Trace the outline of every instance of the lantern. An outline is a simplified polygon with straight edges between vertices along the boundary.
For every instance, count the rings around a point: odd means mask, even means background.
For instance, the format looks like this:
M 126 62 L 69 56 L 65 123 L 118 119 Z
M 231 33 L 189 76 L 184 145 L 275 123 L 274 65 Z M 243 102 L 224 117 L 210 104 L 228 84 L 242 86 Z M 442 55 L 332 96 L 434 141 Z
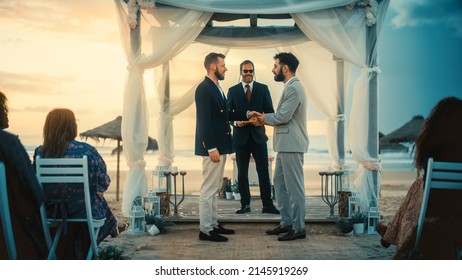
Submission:
M 348 204 L 348 215 L 350 218 L 352 214 L 355 207 L 356 207 L 359 205 L 360 199 L 359 192 L 355 191 L 352 191 L 350 197 L 349 195 Z
M 375 234 L 376 232 L 376 226 L 380 217 L 380 214 L 377 207 L 370 207 L 368 212 L 367 213 L 367 233 L 370 234 Z
M 137 205 L 135 204 L 129 212 L 129 225 L 128 232 L 135 234 L 140 233 L 144 233 L 145 229 L 145 213 L 141 205 Z
M 342 170 L 343 174 L 341 177 L 340 191 L 350 191 L 351 186 L 350 183 L 350 172 L 352 171 L 346 170 Z
M 170 167 L 168 166 L 156 166 L 156 168 L 153 172 L 152 170 L 152 189 L 154 190 L 156 186 L 157 188 L 157 192 L 166 192 L 167 190 L 167 186 L 165 185 L 165 181 L 164 179 L 165 175 L 163 174 L 167 171 L 170 171 Z M 156 185 L 157 182 L 157 187 Z
M 150 192 L 149 190 L 147 197 L 144 198 L 144 209 L 146 217 L 146 220 L 150 219 L 154 219 L 159 217 L 161 216 L 160 211 L 160 197 L 158 197 L 155 191 L 151 190 Z

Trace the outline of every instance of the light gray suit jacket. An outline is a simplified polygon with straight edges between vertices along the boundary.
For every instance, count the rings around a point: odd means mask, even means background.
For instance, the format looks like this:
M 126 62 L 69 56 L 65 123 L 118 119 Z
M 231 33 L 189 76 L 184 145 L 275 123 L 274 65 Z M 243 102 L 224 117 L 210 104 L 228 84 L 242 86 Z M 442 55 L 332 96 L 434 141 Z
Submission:
M 266 114 L 265 119 L 265 123 L 274 126 L 273 139 L 273 150 L 276 152 L 297 152 L 304 153 L 308 151 L 309 140 L 307 130 L 307 118 L 306 114 L 307 110 L 307 97 L 304 89 L 300 81 L 296 76 L 286 83 L 275 113 Z

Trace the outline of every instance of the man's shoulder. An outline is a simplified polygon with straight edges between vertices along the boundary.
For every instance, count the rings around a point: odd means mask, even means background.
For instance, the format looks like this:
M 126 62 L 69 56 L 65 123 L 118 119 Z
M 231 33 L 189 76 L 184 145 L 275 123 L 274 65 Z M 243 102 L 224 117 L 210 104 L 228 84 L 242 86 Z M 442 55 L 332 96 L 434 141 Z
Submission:
M 230 90 L 228 91 L 235 91 L 241 89 L 243 89 L 242 84 L 243 83 L 240 83 L 236 84 L 228 89 Z
M 196 96 L 199 95 L 203 95 L 207 93 L 211 88 L 211 84 L 214 84 L 213 81 L 206 77 L 203 81 L 199 83 L 197 87 L 195 92 Z
M 266 84 L 260 83 L 256 81 L 254 81 L 254 88 L 255 86 L 268 87 Z
M 0 130 L 0 137 L 6 139 L 13 139 L 13 137 L 17 137 L 16 138 L 18 137 L 4 130 Z
M 3 130 L 0 130 L 0 137 L 1 141 L 0 142 L 6 146 L 10 145 L 13 143 L 21 143 L 17 135 L 13 134 Z
M 262 90 L 269 91 L 268 86 L 265 84 L 254 81 L 254 87 L 253 85 L 254 90 Z

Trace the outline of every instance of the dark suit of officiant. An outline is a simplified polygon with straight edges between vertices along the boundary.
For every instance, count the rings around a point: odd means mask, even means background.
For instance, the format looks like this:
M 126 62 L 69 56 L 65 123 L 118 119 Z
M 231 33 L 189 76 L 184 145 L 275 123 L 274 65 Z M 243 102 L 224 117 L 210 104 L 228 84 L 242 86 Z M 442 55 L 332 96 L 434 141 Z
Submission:
M 255 160 L 259 183 L 260 191 L 260 195 L 264 209 L 274 209 L 273 202 L 271 198 L 271 184 L 269 174 L 268 162 L 267 137 L 264 125 L 260 126 L 255 126 L 252 124 L 248 124 L 239 128 L 236 124 L 233 127 L 233 141 L 235 146 L 238 175 L 237 181 L 241 197 L 241 209 L 250 206 L 251 194 L 250 196 L 248 171 L 249 167 L 249 159 L 251 154 Z M 230 88 L 227 96 L 230 113 L 230 120 L 233 120 L 232 113 L 239 114 L 250 111 L 256 111 L 262 113 L 273 113 L 274 111 L 271 97 L 267 86 L 252 80 L 249 84 L 251 89 L 250 102 L 246 99 L 246 83 L 242 82 Z

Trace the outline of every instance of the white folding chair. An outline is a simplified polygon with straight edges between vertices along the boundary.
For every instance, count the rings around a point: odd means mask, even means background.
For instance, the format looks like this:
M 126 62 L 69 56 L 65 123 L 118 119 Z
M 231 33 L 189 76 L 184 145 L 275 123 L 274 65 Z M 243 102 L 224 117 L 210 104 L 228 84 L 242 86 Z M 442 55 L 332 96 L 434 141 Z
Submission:
M 13 260 L 17 259 L 17 254 L 15 242 L 14 235 L 12 227 L 10 212 L 9 207 L 8 193 L 7 189 L 5 168 L 4 163 L 0 161 L 0 204 L 1 202 L 0 209 L 0 216 L 1 224 L 3 231 L 4 238 L 9 257 L 8 258 Z
M 424 189 L 422 202 L 418 222 L 416 238 L 415 243 L 415 248 L 418 248 L 424 223 L 431 188 L 432 189 L 462 190 L 462 163 L 450 162 L 442 162 L 434 161 L 433 158 L 429 158 L 427 167 L 425 184 Z M 459 258 L 462 258 L 461 251 L 459 251 Z
M 93 219 L 90 194 L 87 155 L 82 158 L 43 158 L 36 156 L 36 174 L 39 181 L 42 185 L 46 184 L 73 183 L 72 186 L 83 188 L 84 192 L 86 214 L 86 218 L 66 218 L 66 219 L 47 216 L 47 227 L 57 226 L 56 234 L 53 238 L 49 253 L 49 258 L 54 258 L 56 249 L 63 230 L 64 223 L 83 223 L 87 223 L 88 227 L 91 244 L 87 254 L 87 259 L 98 258 L 98 251 L 97 238 L 100 228 L 104 225 L 105 219 Z M 42 212 L 46 214 L 45 206 L 42 206 Z M 71 185 L 66 186 L 71 188 Z

